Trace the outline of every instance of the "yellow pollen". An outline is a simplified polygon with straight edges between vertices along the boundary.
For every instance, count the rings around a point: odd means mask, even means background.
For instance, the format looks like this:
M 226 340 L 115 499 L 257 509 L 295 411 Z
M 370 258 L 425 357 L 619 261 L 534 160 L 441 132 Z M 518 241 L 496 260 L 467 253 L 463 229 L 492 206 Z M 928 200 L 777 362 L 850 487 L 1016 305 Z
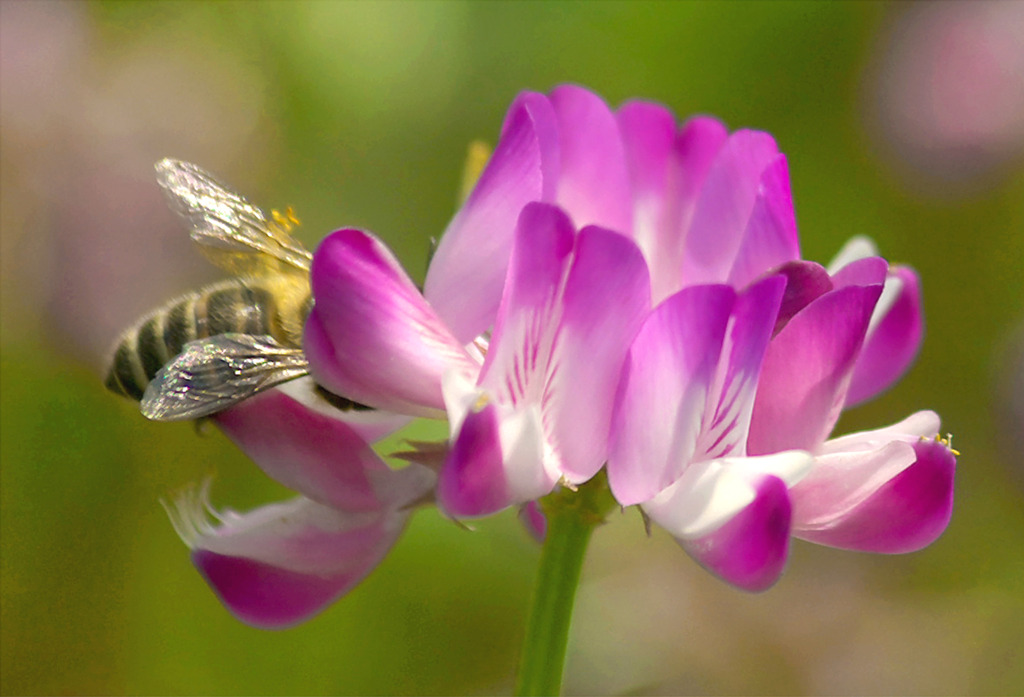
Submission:
M 286 232 L 290 232 L 301 224 L 294 212 L 293 208 L 289 205 L 283 214 L 276 209 L 272 209 L 271 214 L 274 222 L 282 228 Z
M 489 403 L 489 397 L 487 393 L 482 392 L 479 396 L 475 402 L 473 406 L 474 411 L 479 411 Z

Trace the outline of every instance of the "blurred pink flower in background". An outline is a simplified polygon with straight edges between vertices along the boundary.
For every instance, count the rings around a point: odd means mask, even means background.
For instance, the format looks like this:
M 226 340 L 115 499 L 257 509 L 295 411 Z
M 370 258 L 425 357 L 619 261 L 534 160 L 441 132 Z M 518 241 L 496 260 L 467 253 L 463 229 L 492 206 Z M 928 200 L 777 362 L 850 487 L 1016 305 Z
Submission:
M 159 26 L 126 39 L 113 51 L 94 39 L 89 5 L 75 2 L 3 2 L 0 29 L 0 116 L 2 120 L 2 187 L 3 309 L 6 325 L 41 323 L 67 352 L 97 365 L 104 359 L 117 332 L 146 309 L 217 275 L 195 261 L 194 248 L 152 184 L 151 164 L 169 154 L 199 157 L 211 166 L 226 170 L 259 163 L 252 158 L 266 156 L 253 143 L 273 140 L 259 135 L 268 127 L 260 77 L 225 48 L 210 46 L 181 28 Z
M 1016 0 L 977 0 L 969 2 L 921 2 L 895 5 L 894 14 L 881 36 L 868 71 L 865 97 L 870 126 L 886 152 L 887 157 L 916 187 L 939 194 L 947 192 L 969 192 L 985 186 L 1002 170 L 1024 158 L 1024 4 Z

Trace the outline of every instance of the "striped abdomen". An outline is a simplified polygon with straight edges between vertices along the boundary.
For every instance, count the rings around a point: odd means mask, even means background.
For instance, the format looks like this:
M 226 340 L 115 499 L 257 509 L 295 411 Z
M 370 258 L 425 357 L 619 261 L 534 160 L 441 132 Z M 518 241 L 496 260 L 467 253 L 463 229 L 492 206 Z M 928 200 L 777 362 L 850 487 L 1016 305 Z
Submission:
M 298 348 L 301 344 L 301 327 L 311 306 L 309 296 L 292 300 L 282 296 L 280 301 L 272 282 L 230 279 L 190 293 L 145 317 L 122 336 L 115 350 L 105 383 L 110 390 L 140 401 L 147 386 L 160 369 L 178 355 L 186 343 L 224 333 L 239 333 L 253 335 L 270 335 L 283 345 Z

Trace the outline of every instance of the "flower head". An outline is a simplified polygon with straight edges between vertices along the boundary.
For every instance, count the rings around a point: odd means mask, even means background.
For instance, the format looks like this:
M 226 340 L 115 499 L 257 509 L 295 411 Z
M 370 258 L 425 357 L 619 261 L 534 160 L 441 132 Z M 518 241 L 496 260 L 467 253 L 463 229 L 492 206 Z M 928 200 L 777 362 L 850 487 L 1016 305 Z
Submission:
M 875 551 L 909 551 L 935 539 L 950 515 L 954 456 L 937 436 L 938 419 L 927 411 L 880 431 L 827 440 L 842 410 L 887 388 L 908 367 L 920 344 L 923 326 L 918 279 L 910 268 L 890 266 L 864 237 L 851 241 L 828 269 L 801 258 L 786 159 L 766 132 L 729 131 L 716 120 L 700 116 L 681 125 L 660 105 L 631 101 L 613 113 L 598 96 L 576 86 L 562 86 L 547 95 L 526 92 L 513 103 L 494 157 L 438 247 L 422 296 L 379 242 L 358 231 L 337 232 L 318 250 L 312 278 L 317 304 L 307 326 L 306 347 L 316 379 L 373 406 L 448 417 L 452 435 L 439 474 L 438 501 L 454 517 L 481 515 L 542 496 L 559 483 L 574 487 L 593 476 L 607 458 L 609 482 L 620 505 L 638 505 L 703 564 L 737 586 L 757 591 L 772 584 L 782 571 L 792 535 L 822 543 Z M 370 273 L 362 251 L 373 249 Z
M 906 552 L 927 545 L 944 530 L 951 512 L 955 451 L 938 434 L 938 416 L 922 411 L 891 427 L 829 439 L 842 410 L 887 388 L 910 365 L 924 333 L 918 280 L 912 269 L 889 265 L 865 238 L 852 241 L 828 268 L 801 258 L 786 160 L 769 134 L 746 130 L 731 133 L 713 118 L 697 117 L 679 126 L 667 108 L 633 101 L 613 112 L 599 97 L 577 86 L 562 86 L 547 94 L 523 93 L 512 104 L 493 155 L 441 240 L 421 292 L 385 245 L 370 232 L 346 227 L 326 237 L 313 255 L 310 273 L 313 302 L 301 339 L 311 377 L 258 396 L 214 417 L 223 430 L 271 476 L 302 494 L 299 499 L 245 514 L 215 513 L 211 524 L 201 502 L 181 503 L 174 516 L 198 567 L 230 609 L 254 625 L 281 626 L 303 619 L 346 591 L 374 567 L 394 542 L 415 503 L 432 499 L 451 518 L 476 517 L 520 504 L 534 532 L 545 529 L 536 502 L 560 486 L 574 490 L 606 468 L 610 489 L 621 506 L 638 506 L 708 569 L 744 590 L 763 590 L 779 579 L 793 535 L 826 545 L 877 552 Z M 368 445 L 417 415 L 448 420 L 449 438 L 397 454 L 413 463 L 404 469 L 390 469 Z M 318 397 L 314 384 L 370 407 L 372 412 L 339 412 Z

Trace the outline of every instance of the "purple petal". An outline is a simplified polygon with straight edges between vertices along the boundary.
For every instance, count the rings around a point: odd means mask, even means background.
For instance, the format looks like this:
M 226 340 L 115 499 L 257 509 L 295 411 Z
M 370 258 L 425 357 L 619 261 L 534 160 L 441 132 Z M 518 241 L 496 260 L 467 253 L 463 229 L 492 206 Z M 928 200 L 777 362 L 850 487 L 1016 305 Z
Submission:
M 918 550 L 930 544 L 945 530 L 951 517 L 956 457 L 947 445 L 934 439 L 918 439 L 911 442 L 895 441 L 874 451 L 819 457 L 821 473 L 815 472 L 793 489 L 796 512 L 796 536 L 816 543 L 839 548 L 881 553 L 904 553 Z M 827 502 L 831 502 L 835 509 L 829 514 L 824 511 Z
M 795 316 L 771 342 L 763 365 L 751 423 L 748 453 L 754 455 L 793 449 L 815 450 L 827 438 L 841 411 L 856 358 L 859 353 L 872 311 L 881 290 L 879 286 L 852 286 L 835 290 L 820 297 Z
M 693 456 L 735 295 L 729 286 L 695 286 L 684 289 L 662 303 L 645 320 L 629 350 L 615 402 L 608 468 L 610 486 L 619 504 L 628 505 L 647 501 L 677 480 Z
M 787 488 L 783 480 L 773 476 L 764 476 L 755 483 L 754 500 L 730 520 L 713 532 L 698 538 L 678 540 L 685 550 L 706 569 L 725 581 L 743 590 L 757 592 L 770 588 L 779 578 L 784 568 L 788 555 L 792 511 Z
M 315 304 L 305 326 L 304 345 L 313 378 L 327 389 L 373 407 L 407 414 L 436 416 L 443 407 L 440 378 L 450 367 L 473 373 L 477 368 L 409 279 L 391 252 L 376 237 L 356 229 L 343 229 L 329 235 L 317 249 L 312 263 L 311 280 Z
M 709 394 L 708 405 L 695 453 L 698 460 L 745 455 L 747 437 L 758 379 L 787 280 L 779 274 L 756 283 L 738 297 L 723 344 L 721 360 Z
M 432 488 L 435 477 L 428 469 L 413 465 L 399 470 L 390 469 L 371 448 L 363 434 L 369 419 L 381 420 L 381 416 L 362 412 L 342 412 L 321 400 L 318 405 L 309 380 L 301 380 L 305 385 L 291 384 L 257 396 L 215 416 L 218 426 L 268 475 L 282 484 L 318 502 L 351 512 L 376 511 L 385 506 L 402 506 L 423 497 Z M 409 420 L 392 416 L 389 424 L 396 428 Z M 305 387 L 302 402 L 293 395 Z M 352 418 L 354 423 L 346 423 L 346 417 Z
M 440 474 L 437 493 L 439 506 L 450 516 L 460 518 L 489 515 L 511 505 L 530 501 L 550 492 L 557 478 L 546 470 L 544 460 L 543 436 L 537 409 L 527 409 L 511 413 L 490 402 L 481 408 L 469 411 L 457 428 L 448 456 Z
M 542 388 L 554 334 L 558 297 L 574 245 L 575 231 L 567 215 L 555 206 L 536 203 L 526 205 L 520 217 L 506 285 L 485 362 L 480 375 L 480 385 L 500 399 L 514 406 L 520 404 L 530 395 L 536 396 Z
M 744 287 L 767 271 L 787 262 L 801 259 L 786 156 L 779 155 L 763 172 L 755 201 L 736 260 L 730 274 L 730 283 L 737 287 Z
M 723 147 L 729 140 L 728 129 L 719 121 L 711 117 L 699 116 L 688 120 L 679 131 L 674 147 L 674 170 L 671 177 L 678 182 L 670 198 L 678 201 L 678 209 L 674 212 L 677 217 L 675 226 L 681 235 L 689 229 L 697 203 L 710 171 Z
M 562 85 L 551 92 L 550 99 L 558 118 L 560 141 L 561 173 L 559 178 L 557 202 L 568 211 L 577 229 L 589 224 L 605 226 L 625 233 L 630 230 L 632 219 L 630 184 L 623 144 L 615 118 L 606 104 L 595 94 L 575 85 Z
M 676 190 L 669 192 L 669 187 L 678 184 L 674 179 L 676 127 L 674 114 L 663 106 L 646 102 L 633 101 L 626 104 L 617 111 L 616 116 L 622 136 L 632 184 L 633 208 L 632 238 L 641 249 L 650 269 L 655 296 L 664 297 L 678 289 L 682 260 L 683 236 L 679 224 L 677 212 L 680 205 Z
M 680 544 L 706 568 L 730 583 L 746 590 L 763 590 L 776 581 L 785 562 L 790 534 L 791 506 L 787 487 L 805 475 L 813 460 L 807 452 L 791 451 L 758 458 L 736 458 L 703 462 L 692 466 L 671 486 L 643 506 L 646 514 L 675 537 Z
M 226 607 L 241 620 L 256 627 L 278 630 L 308 619 L 354 587 L 383 559 L 403 529 L 408 514 L 390 511 L 374 514 L 345 514 L 300 497 L 290 502 L 263 507 L 243 515 L 227 512 L 218 515 L 219 521 L 215 527 L 198 519 L 202 512 L 184 510 L 189 504 L 179 502 L 176 525 L 192 549 L 193 562 Z
M 667 183 L 664 222 L 655 246 L 651 249 L 643 248 L 652 272 L 652 295 L 656 304 L 683 287 L 683 262 L 686 246 L 686 241 L 698 200 L 712 165 L 728 138 L 728 131 L 722 123 L 711 117 L 695 117 L 684 124 L 677 134 L 674 142 Z
M 608 441 L 614 397 L 627 351 L 644 318 L 650 310 L 650 283 L 646 265 L 637 246 L 623 235 L 597 227 L 587 227 L 579 233 L 574 257 L 565 286 L 561 321 L 552 354 L 542 401 L 543 417 L 547 435 L 559 458 L 562 476 L 574 483 L 585 481 L 598 472 L 608 455 Z
M 846 403 L 849 406 L 871 398 L 888 388 L 909 368 L 920 348 L 924 332 L 924 320 L 919 278 L 913 270 L 907 267 L 894 267 L 886 281 L 882 295 L 874 312 L 866 341 L 857 362 Z
M 774 271 L 786 277 L 787 283 L 774 329 L 772 334 L 777 334 L 784 328 L 791 318 L 820 296 L 833 289 L 831 278 L 825 268 L 814 262 L 802 261 L 793 261 L 782 265 Z
M 558 126 L 555 113 L 547 97 L 534 93 L 524 93 L 517 98 L 507 115 L 500 141 L 474 189 L 443 235 L 429 267 L 423 293 L 459 342 L 465 344 L 490 327 L 499 302 L 512 244 L 513 234 L 520 211 L 527 202 L 535 200 L 553 200 L 559 167 L 558 144 Z
M 742 130 L 733 134 L 719 152 L 708 174 L 700 194 L 686 240 L 686 249 L 682 272 L 683 282 L 688 285 L 704 283 L 725 282 L 733 265 L 753 208 L 763 172 L 776 159 L 778 152 L 775 142 L 768 133 Z
M 847 264 L 831 275 L 833 287 L 838 288 L 849 286 L 884 285 L 888 270 L 888 264 L 883 258 L 875 256 L 857 259 Z
M 496 407 L 491 403 L 481 409 L 469 412 L 464 419 L 451 447 L 438 481 L 437 496 L 439 506 L 449 515 L 456 518 L 484 516 L 499 511 L 510 504 L 508 489 L 505 478 L 503 455 Z

